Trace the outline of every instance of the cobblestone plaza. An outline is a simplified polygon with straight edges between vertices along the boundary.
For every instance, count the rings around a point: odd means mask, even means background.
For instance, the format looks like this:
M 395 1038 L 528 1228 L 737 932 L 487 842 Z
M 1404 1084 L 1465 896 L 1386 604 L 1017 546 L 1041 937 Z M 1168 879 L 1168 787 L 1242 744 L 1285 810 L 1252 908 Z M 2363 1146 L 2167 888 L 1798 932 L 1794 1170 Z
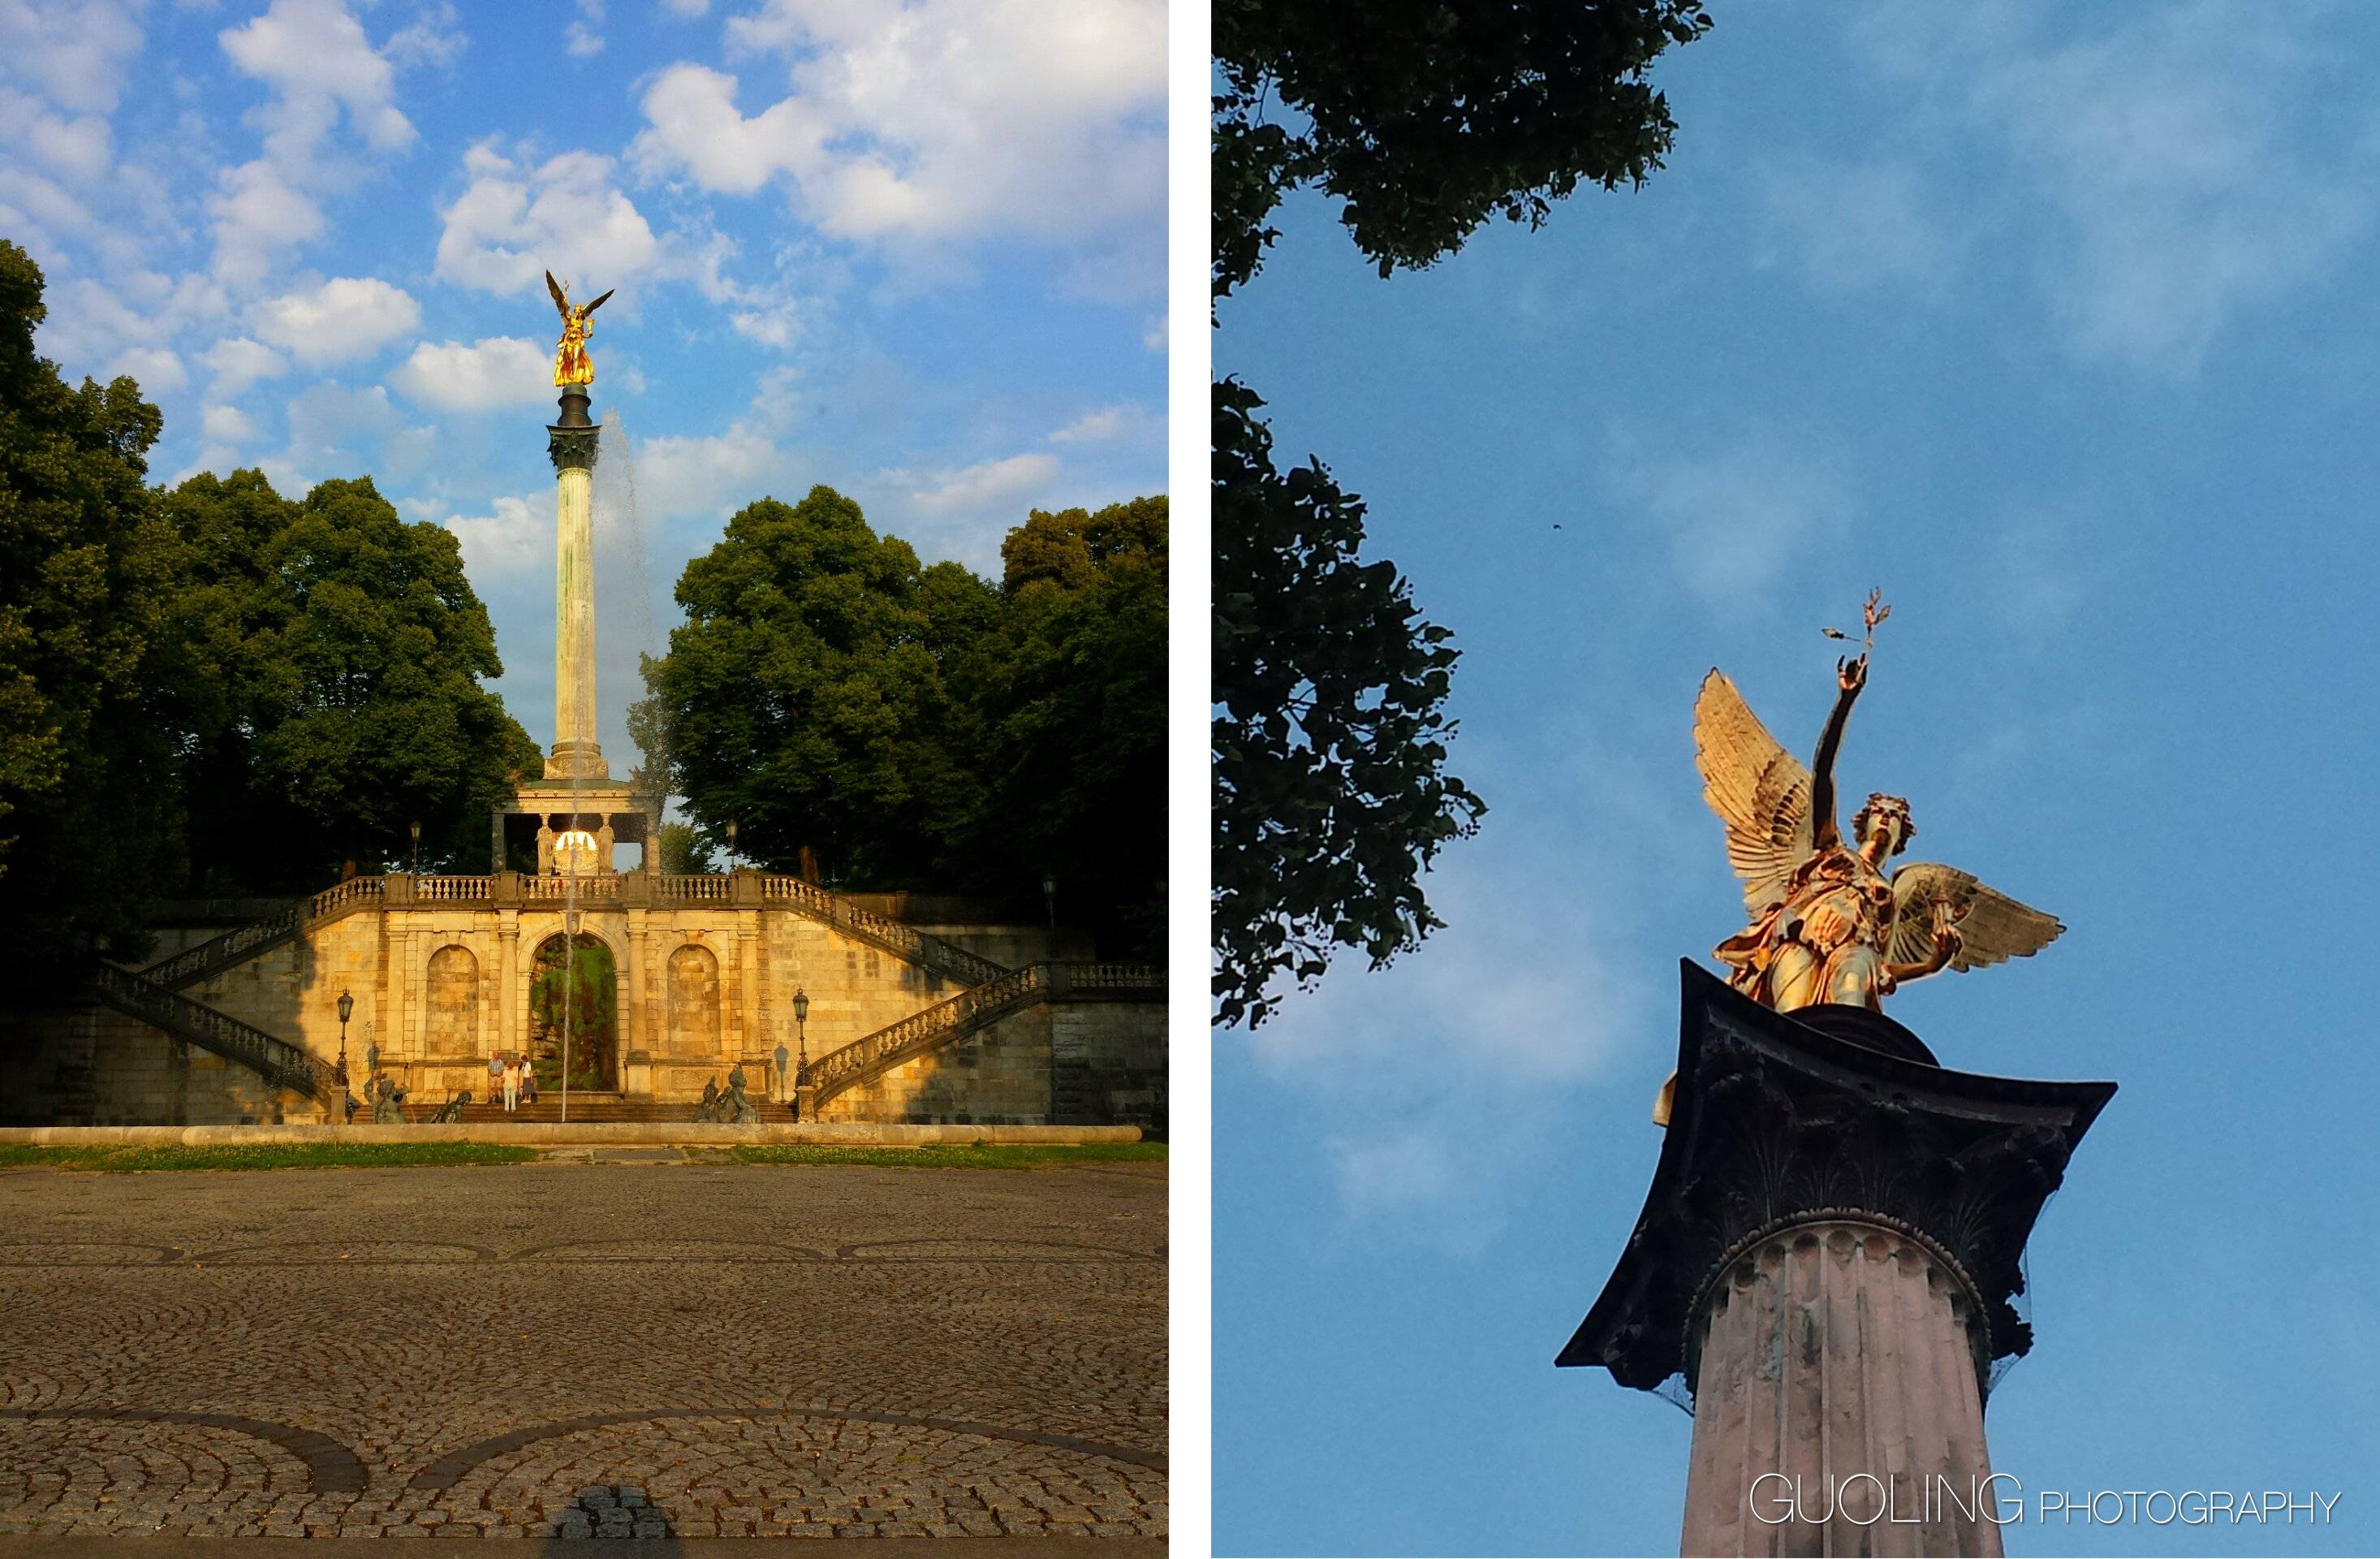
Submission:
M 1161 1537 L 1166 1531 L 1166 1181 L 1162 1163 L 1117 1163 L 1029 1171 L 690 1163 L 674 1149 L 508 1166 L 103 1175 L 21 1168 L 0 1177 L 0 1534 L 594 1536 L 879 1535 Z

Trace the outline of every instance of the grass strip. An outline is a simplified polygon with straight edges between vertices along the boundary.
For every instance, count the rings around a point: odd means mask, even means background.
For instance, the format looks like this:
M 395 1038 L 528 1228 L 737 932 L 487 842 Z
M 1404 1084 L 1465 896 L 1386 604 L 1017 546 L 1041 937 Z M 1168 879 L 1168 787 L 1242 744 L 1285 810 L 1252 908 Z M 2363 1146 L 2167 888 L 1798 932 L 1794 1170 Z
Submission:
M 1029 1169 L 1090 1163 L 1167 1161 L 1168 1143 L 1146 1141 L 1071 1145 L 990 1144 L 849 1147 L 820 1144 L 736 1146 L 732 1150 L 735 1162 L 749 1163 L 837 1164 L 933 1168 Z
M 330 1143 L 64 1147 L 0 1143 L 0 1167 L 38 1166 L 107 1173 L 510 1163 L 534 1161 L 539 1155 L 534 1148 L 471 1142 L 428 1142 L 398 1144 Z

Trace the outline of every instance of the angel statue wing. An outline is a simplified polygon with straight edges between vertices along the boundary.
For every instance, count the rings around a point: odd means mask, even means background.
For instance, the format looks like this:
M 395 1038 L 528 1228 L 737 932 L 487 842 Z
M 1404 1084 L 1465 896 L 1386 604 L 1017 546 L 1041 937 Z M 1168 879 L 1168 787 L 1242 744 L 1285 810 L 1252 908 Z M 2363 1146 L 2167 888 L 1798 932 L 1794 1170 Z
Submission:
M 2024 905 L 1986 885 L 1968 872 L 1940 863 L 1916 862 L 1901 866 L 1891 878 L 1897 909 L 1887 958 L 1896 964 L 1924 964 L 1933 954 L 1933 935 L 1937 924 L 1951 924 L 1961 935 L 1961 944 L 1947 967 L 1960 972 L 2035 954 L 2064 932 L 2058 919 Z
M 543 273 L 549 290 L 559 311 L 566 322 L 570 318 L 571 311 L 565 289 L 555 279 L 549 269 Z
M 1742 880 L 1746 907 L 1756 917 L 1784 899 L 1788 876 L 1813 850 L 1810 809 L 1813 777 L 1809 770 L 1773 737 L 1749 708 L 1730 679 L 1714 668 L 1703 681 L 1695 704 L 1696 764 L 1705 783 L 1705 798 L 1724 822 L 1730 865 Z
M 601 307 L 617 289 L 608 289 L 578 311 L 579 315 L 583 318 Z

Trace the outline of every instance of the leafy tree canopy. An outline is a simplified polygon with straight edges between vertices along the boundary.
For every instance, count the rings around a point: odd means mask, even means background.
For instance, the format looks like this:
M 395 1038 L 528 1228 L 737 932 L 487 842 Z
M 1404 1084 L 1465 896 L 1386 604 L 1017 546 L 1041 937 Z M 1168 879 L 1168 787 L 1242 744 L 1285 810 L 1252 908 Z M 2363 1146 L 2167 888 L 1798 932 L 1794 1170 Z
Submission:
M 986 760 L 993 798 L 984 853 L 1010 859 L 1012 882 L 1047 873 L 1062 915 L 1103 927 L 1120 955 L 1160 956 L 1164 928 L 1168 500 L 1157 495 L 1089 511 L 1034 512 L 1002 543 L 1004 611 L 985 690 Z
M 411 864 L 410 823 L 422 823 L 421 861 L 431 871 L 480 859 L 488 810 L 507 796 L 517 775 L 538 772 L 540 749 L 480 680 L 502 674 L 490 619 L 465 577 L 455 536 L 440 525 L 404 522 L 369 480 L 322 481 L 300 501 L 280 496 L 260 472 L 243 469 L 226 478 L 200 474 L 163 495 L 162 504 L 185 551 L 186 584 L 176 599 L 192 659 L 221 707 L 206 710 L 193 756 L 193 883 L 211 891 L 302 892 L 332 878 L 344 861 Z
M 1257 396 L 1232 380 L 1214 385 L 1213 477 L 1216 548 L 1212 685 L 1215 808 L 1213 859 L 1217 1021 L 1259 1023 L 1279 1005 L 1278 976 L 1306 987 L 1322 976 L 1334 946 L 1360 947 L 1378 968 L 1441 924 L 1427 907 L 1419 877 L 1446 841 L 1474 833 L 1486 804 L 1443 768 L 1454 725 L 1442 712 L 1456 658 L 1449 630 L 1423 620 L 1393 563 L 1361 561 L 1364 502 L 1340 489 L 1318 461 L 1280 473 Z
M 1665 98 L 1645 77 L 1665 47 L 1693 42 L 1710 27 L 1700 0 L 1573 0 L 1552 6 L 1513 0 L 1214 0 L 1213 46 L 1223 90 L 1214 98 L 1214 289 L 1220 298 L 1253 277 L 1274 234 L 1263 223 L 1287 190 L 1311 183 L 1339 200 L 1352 239 L 1385 277 L 1398 267 L 1425 267 L 1454 250 L 1493 213 L 1536 225 L 1584 181 L 1609 189 L 1643 180 L 1669 152 L 1675 129 Z M 1266 119 L 1276 104 L 1300 123 L 1287 127 Z
M 10 959 L 42 964 L 110 942 L 129 952 L 145 943 L 142 908 L 158 875 L 170 871 L 181 844 L 177 819 L 154 779 L 172 761 L 177 738 L 155 680 L 171 552 L 145 484 L 145 457 L 163 424 L 130 378 L 71 387 L 33 348 L 33 331 L 44 317 L 42 272 L 19 247 L 0 240 L 0 946 Z
M 638 708 L 631 727 L 642 748 L 666 752 L 680 792 L 710 843 L 723 846 L 727 822 L 738 823 L 737 857 L 779 871 L 799 871 L 807 848 L 831 882 L 854 886 L 950 879 L 984 803 L 980 780 L 967 761 L 969 716 L 963 691 L 977 676 L 978 643 L 999 609 L 993 589 L 953 563 L 923 567 L 907 543 L 874 534 L 856 503 L 821 485 L 794 505 L 766 498 L 738 511 L 711 552 L 688 563 L 675 592 L 688 620 L 672 632 L 668 655 L 645 666 L 652 695 Z

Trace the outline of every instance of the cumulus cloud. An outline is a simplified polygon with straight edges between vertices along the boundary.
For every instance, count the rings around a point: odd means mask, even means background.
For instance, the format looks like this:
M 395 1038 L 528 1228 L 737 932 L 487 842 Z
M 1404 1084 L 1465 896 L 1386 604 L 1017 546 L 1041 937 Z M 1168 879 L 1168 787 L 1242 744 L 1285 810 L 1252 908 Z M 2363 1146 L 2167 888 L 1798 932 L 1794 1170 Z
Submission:
M 278 352 L 248 337 L 229 337 L 217 341 L 200 359 L 212 375 L 211 389 L 217 397 L 231 398 L 260 380 L 281 375 L 287 371 L 287 362 Z
M 793 490 L 789 456 L 761 425 L 752 420 L 738 420 L 721 435 L 674 436 L 638 440 L 635 449 L 638 497 L 646 510 L 662 519 L 699 516 L 720 518 L 774 490 L 782 496 Z
M 98 114 L 69 116 L 51 112 L 36 97 L 0 89 L 0 142 L 20 148 L 59 176 L 88 183 L 104 177 L 112 159 L 112 132 L 106 117 Z
M 0 67 L 26 81 L 53 103 L 69 110 L 107 113 L 118 104 L 129 60 L 139 50 L 144 38 L 137 18 L 141 6 L 116 0 L 10 0 L 0 6 Z
M 158 396 L 176 392 L 188 386 L 188 373 L 176 354 L 164 347 L 135 347 L 119 354 L 103 371 L 102 378 L 111 379 L 120 375 L 129 375 L 139 382 L 144 396 L 152 399 Z
M 385 154 L 413 141 L 414 128 L 394 103 L 394 66 L 371 43 L 341 0 L 274 0 L 270 9 L 245 25 L 220 31 L 218 41 L 236 69 L 270 86 L 273 100 L 253 116 L 265 132 L 261 157 L 223 171 L 210 205 L 216 231 L 215 273 L 228 284 L 250 286 L 263 278 L 282 250 L 319 236 L 324 222 L 310 191 L 329 177 L 318 159 L 322 146 L 344 116 L 369 147 Z
M 340 0 L 274 0 L 269 10 L 242 27 L 224 30 L 217 39 L 237 69 L 274 88 L 278 100 L 263 113 L 268 154 L 284 163 L 307 158 L 344 108 L 350 122 L 375 150 L 395 150 L 414 139 L 414 128 L 394 104 L 394 71 L 390 62 L 371 46 L 362 28 Z
M 251 441 L 255 433 L 254 422 L 244 410 L 230 405 L 208 405 L 202 413 L 202 436 L 212 445 L 229 445 Z
M 920 513 L 938 516 L 983 514 L 997 509 L 1015 509 L 1046 492 L 1060 469 L 1057 457 L 1043 452 L 1031 452 L 978 464 L 955 471 L 938 473 L 900 481 L 905 473 L 891 473 L 885 480 L 906 485 L 908 504 Z
M 552 566 L 552 500 L 550 493 L 522 495 L 496 497 L 487 515 L 450 515 L 442 523 L 457 536 L 468 570 L 477 579 L 534 572 Z
M 662 258 L 661 243 L 633 203 L 614 186 L 613 160 L 583 151 L 563 153 L 528 169 L 483 141 L 466 152 L 467 189 L 444 210 L 435 267 L 438 277 L 497 295 L 530 292 L 541 286 L 542 271 L 549 266 L 565 280 L 600 274 L 608 287 L 654 266 Z
M 546 348 L 523 337 L 484 337 L 468 346 L 452 340 L 419 344 L 389 381 L 398 392 L 416 403 L 448 411 L 480 411 L 540 403 L 552 399 L 552 357 Z
M 300 363 L 314 366 L 366 357 L 415 329 L 420 319 L 419 306 L 407 292 L 375 278 L 334 278 L 310 288 L 300 288 L 257 304 L 249 311 L 249 323 L 257 336 L 289 352 Z
M 1162 213 L 1164 192 L 1165 8 L 1162 0 L 1050 6 L 1043 0 L 929 0 L 905 6 L 853 6 L 826 0 L 771 0 L 727 25 L 735 50 L 784 58 L 790 93 L 747 118 L 737 106 L 738 78 L 690 62 L 669 67 L 647 91 L 642 105 L 647 123 L 631 153 L 649 171 L 687 177 L 705 190 L 749 194 L 783 175 L 793 185 L 796 213 L 839 237 L 865 240 L 929 240 L 1002 230 L 1071 237 Z
M 382 53 L 395 66 L 426 65 L 443 67 L 456 63 L 468 46 L 468 37 L 460 30 L 458 11 L 451 0 L 445 0 L 434 9 L 424 12 L 417 21 L 391 36 Z

